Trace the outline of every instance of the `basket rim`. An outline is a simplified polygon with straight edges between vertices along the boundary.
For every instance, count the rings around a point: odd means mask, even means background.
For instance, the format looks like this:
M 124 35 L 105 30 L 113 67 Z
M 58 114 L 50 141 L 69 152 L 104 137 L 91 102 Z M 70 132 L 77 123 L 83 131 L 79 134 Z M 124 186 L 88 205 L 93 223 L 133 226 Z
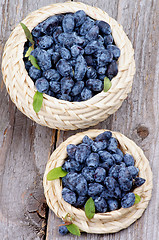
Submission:
M 64 218 L 66 214 L 66 209 L 71 211 L 70 215 L 71 214 L 77 216 L 78 220 L 72 221 L 83 231 L 94 233 L 105 233 L 116 232 L 122 230 L 130 225 L 140 217 L 146 208 L 150 199 L 153 185 L 152 180 L 152 174 L 149 163 L 142 150 L 131 140 L 119 132 L 115 132 L 111 131 L 114 137 L 116 137 L 120 145 L 123 151 L 132 154 L 135 160 L 135 166 L 139 167 L 140 173 L 139 177 L 143 177 L 147 180 L 143 185 L 135 189 L 133 192 L 142 196 L 142 200 L 138 203 L 127 209 L 121 208 L 117 210 L 111 212 L 101 213 L 96 213 L 92 219 L 88 220 L 85 216 L 84 210 L 74 207 L 69 204 L 63 200 L 61 192 L 62 188 L 61 180 L 57 179 L 53 181 L 47 181 L 47 173 L 54 167 L 58 167 L 62 165 L 67 154 L 66 151 L 66 146 L 71 143 L 74 144 L 80 143 L 83 137 L 86 135 L 90 137 L 94 136 L 95 137 L 99 134 L 105 131 L 110 131 L 105 129 L 96 130 L 98 129 L 93 129 L 85 132 L 78 133 L 70 137 L 62 143 L 59 146 L 52 154 L 49 159 L 46 167 L 43 179 L 44 192 L 46 199 L 47 203 L 57 216 L 61 218 Z M 93 230 L 94 228 L 98 221 L 102 221 L 103 225 L 105 220 L 107 224 L 111 222 L 112 230 L 106 228 Z M 132 150 L 136 150 L 135 156 L 131 153 L 130 147 Z M 123 220 L 127 217 L 129 217 L 128 223 Z M 83 220 L 83 224 L 80 223 L 79 219 Z M 121 220 L 123 225 L 119 224 Z M 102 228 L 102 223 L 100 227 Z M 140 159 L 137 158 L 140 157 Z

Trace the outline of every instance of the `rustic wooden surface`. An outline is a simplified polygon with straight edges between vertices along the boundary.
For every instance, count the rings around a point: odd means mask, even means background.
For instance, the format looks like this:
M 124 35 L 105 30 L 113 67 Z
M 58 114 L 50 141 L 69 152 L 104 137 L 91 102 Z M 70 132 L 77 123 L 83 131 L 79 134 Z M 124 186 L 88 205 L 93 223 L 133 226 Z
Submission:
M 79 239 L 132 240 L 159 240 L 159 229 L 158 225 L 159 217 L 159 185 L 158 181 L 159 173 L 159 100 L 159 29 L 158 25 L 159 19 L 159 0 L 138 0 L 134 1 L 124 0 L 82 0 L 82 2 L 99 7 L 105 11 L 123 25 L 125 31 L 131 40 L 135 50 L 136 71 L 132 91 L 124 102 L 119 110 L 105 121 L 93 128 L 105 128 L 119 131 L 135 141 L 144 151 L 149 160 L 152 168 L 154 179 L 154 185 L 152 198 L 148 207 L 142 217 L 127 229 L 115 234 L 103 235 L 94 235 L 83 233 Z M 47 160 L 52 151 L 63 141 L 73 134 L 79 131 L 58 132 L 36 124 L 19 112 L 9 98 L 2 80 L 2 75 L 0 72 L 0 86 L 1 90 L 0 95 L 0 152 L 0 239 L 5 240 L 9 240 L 13 239 L 20 240 L 45 239 L 49 240 L 60 239 L 78 239 L 70 234 L 65 237 L 61 237 L 58 232 L 58 225 L 61 221 L 47 208 L 43 192 L 42 179 Z M 45 5 L 61 1 L 43 0 L 0 0 L 0 58 L 1 58 L 4 45 L 11 32 L 14 28 L 28 13 Z

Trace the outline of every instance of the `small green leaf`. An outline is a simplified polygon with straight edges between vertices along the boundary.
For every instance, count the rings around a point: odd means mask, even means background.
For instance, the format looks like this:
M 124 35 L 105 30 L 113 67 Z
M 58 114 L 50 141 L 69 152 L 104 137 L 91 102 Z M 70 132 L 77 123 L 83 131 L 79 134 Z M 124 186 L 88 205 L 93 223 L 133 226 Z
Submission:
M 135 203 L 133 204 L 136 204 L 140 202 L 141 201 L 141 197 L 139 195 L 135 194 Z
M 95 205 L 93 200 L 91 196 L 87 201 L 85 205 L 85 213 L 88 219 L 94 218 L 93 217 L 95 213 Z
M 112 84 L 110 80 L 108 79 L 110 78 L 105 77 L 104 80 L 104 92 L 106 92 L 111 88 Z
M 67 172 L 63 170 L 62 171 L 62 167 L 58 167 L 53 169 L 47 174 L 47 180 L 50 181 L 57 179 L 61 177 L 63 177 L 67 175 Z
M 30 62 L 31 60 L 32 65 L 36 68 L 40 70 L 40 68 L 38 64 L 37 65 L 37 60 L 34 56 L 30 55 L 29 54 L 29 58 L 28 58 Z
M 43 98 L 43 93 L 41 93 L 37 91 L 34 96 L 33 99 L 33 108 L 36 113 L 39 112 L 42 106 Z
M 20 25 L 21 25 L 23 29 L 27 39 L 33 44 L 34 44 L 34 41 L 32 35 L 30 31 L 24 23 L 20 23 Z
M 78 227 L 74 224 L 69 224 L 71 225 L 66 225 L 67 228 L 69 232 L 73 234 L 73 235 L 80 236 L 80 231 Z
M 34 49 L 34 45 L 33 45 L 29 47 L 25 55 L 25 57 L 29 57 L 31 53 Z

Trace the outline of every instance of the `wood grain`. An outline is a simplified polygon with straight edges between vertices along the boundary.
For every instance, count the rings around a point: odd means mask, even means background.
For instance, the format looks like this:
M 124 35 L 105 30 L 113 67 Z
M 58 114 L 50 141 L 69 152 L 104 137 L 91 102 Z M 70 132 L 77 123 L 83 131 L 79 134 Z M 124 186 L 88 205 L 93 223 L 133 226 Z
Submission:
M 154 186 L 152 198 L 148 207 L 141 219 L 128 228 L 116 234 L 102 235 L 94 235 L 82 233 L 80 239 L 130 240 L 134 239 L 141 240 L 155 240 L 159 239 L 159 229 L 158 225 L 159 207 L 159 190 L 158 175 L 159 163 L 158 159 L 159 153 L 159 96 L 158 92 L 159 80 L 159 30 L 158 26 L 159 18 L 159 0 L 141 0 L 137 1 L 119 0 L 80 0 L 83 2 L 101 8 L 118 21 L 123 27 L 133 44 L 135 51 L 136 71 L 132 91 L 124 102 L 119 110 L 105 121 L 92 128 L 105 128 L 119 131 L 135 141 L 144 151 L 146 156 L 150 161 L 154 177 Z M 70 234 L 65 237 L 61 237 L 58 232 L 58 225 L 62 222 L 51 211 L 47 214 L 42 184 L 42 177 L 48 157 L 54 148 L 71 135 L 82 130 L 65 132 L 59 131 L 57 135 L 57 140 L 55 143 L 56 131 L 38 125 L 34 123 L 17 110 L 14 105 L 10 100 L 2 81 L 2 76 L 0 72 L 0 85 L 1 89 L 0 98 L 0 187 L 0 239 L 5 240 L 17 239 L 18 240 L 45 239 L 49 240 L 68 239 L 78 239 Z M 1 0 L 0 9 L 0 58 L 1 58 L 4 45 L 11 32 L 14 28 L 28 13 L 45 5 L 61 1 L 41 0 L 28 1 L 22 0 Z

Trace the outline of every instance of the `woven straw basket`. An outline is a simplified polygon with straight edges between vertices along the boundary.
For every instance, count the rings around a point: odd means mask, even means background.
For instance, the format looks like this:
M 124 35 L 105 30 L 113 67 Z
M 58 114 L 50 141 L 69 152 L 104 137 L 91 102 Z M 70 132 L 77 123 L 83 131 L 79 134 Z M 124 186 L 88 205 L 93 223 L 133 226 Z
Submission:
M 121 49 L 121 55 L 119 59 L 118 74 L 112 81 L 112 86 L 108 92 L 102 92 L 93 97 L 89 100 L 81 102 L 72 102 L 60 100 L 45 94 L 44 97 L 42 108 L 39 113 L 35 113 L 33 109 L 33 97 L 36 91 L 34 84 L 27 72 L 24 65 L 23 58 L 24 43 L 26 42 L 26 38 L 20 24 L 17 26 L 11 34 L 6 44 L 4 49 L 2 66 L 3 78 L 8 92 L 12 100 L 20 111 L 22 112 L 31 119 L 42 125 L 57 129 L 68 130 L 74 130 L 80 128 L 86 128 L 94 125 L 106 119 L 109 115 L 114 113 L 121 105 L 123 101 L 131 90 L 133 78 L 135 71 L 134 52 L 131 43 L 127 37 L 121 25 L 120 25 L 105 12 L 98 8 L 92 7 L 79 2 L 68 2 L 64 3 L 59 3 L 44 7 L 28 15 L 22 22 L 28 27 L 30 31 L 38 24 L 50 16 L 61 13 L 74 12 L 81 9 L 85 11 L 87 15 L 88 15 L 94 19 L 103 20 L 109 23 L 111 27 L 113 36 L 116 44 Z
M 49 171 L 55 167 L 58 167 L 62 165 L 67 155 L 66 148 L 67 144 L 77 144 L 81 143 L 84 136 L 86 135 L 93 139 L 94 138 L 106 130 L 90 130 L 88 131 L 71 136 L 56 149 L 51 156 L 47 164 L 43 180 L 44 190 L 48 206 L 51 208 L 58 217 L 63 218 L 69 213 L 73 218 L 73 223 L 77 225 L 80 229 L 82 231 L 89 233 L 98 233 L 100 234 L 117 232 L 127 227 L 140 218 L 147 206 L 151 197 L 152 187 L 152 173 L 147 159 L 144 155 L 143 152 L 134 142 L 118 132 L 112 132 L 113 136 L 118 140 L 121 150 L 125 153 L 129 153 L 134 157 L 135 161 L 135 166 L 139 168 L 139 176 L 147 180 L 142 186 L 135 189 L 134 193 L 138 194 L 141 198 L 141 201 L 129 208 L 124 209 L 124 208 L 110 212 L 104 213 L 99 213 L 95 214 L 91 220 L 88 220 L 83 210 L 72 206 L 63 200 L 62 195 L 62 183 L 59 179 L 51 181 L 47 181 L 47 175 Z

